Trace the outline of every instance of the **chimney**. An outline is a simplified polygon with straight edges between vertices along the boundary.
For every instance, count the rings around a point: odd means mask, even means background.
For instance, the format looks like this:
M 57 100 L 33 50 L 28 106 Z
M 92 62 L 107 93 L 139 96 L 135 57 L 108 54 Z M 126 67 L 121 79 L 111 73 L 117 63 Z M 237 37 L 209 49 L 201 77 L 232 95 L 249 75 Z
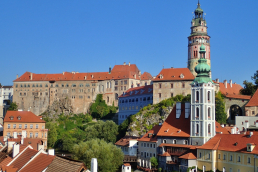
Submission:
M 20 145 L 18 144 L 13 144 L 13 158 L 18 154 L 19 154 L 20 149 Z
M 246 131 L 249 127 L 249 123 L 246 119 L 245 124 Z
M 33 77 L 33 73 L 30 73 L 30 79 L 31 81 Z
M 224 85 L 226 89 L 227 87 L 227 80 L 224 80 Z
M 17 138 L 17 132 L 14 132 L 13 135 L 14 138 Z
M 91 77 L 92 78 L 95 76 L 92 74 Z
M 250 132 L 249 134 L 250 138 L 253 134 L 253 132 Z
M 98 165 L 97 158 L 92 158 L 91 161 L 91 170 L 89 171 L 93 172 L 97 172 L 98 170 L 97 171 Z
M 126 63 L 125 61 L 123 65 L 126 65 Z
M 53 149 L 48 149 L 48 155 L 55 155 L 55 150 Z
M 139 76 L 141 76 L 141 71 L 139 71 Z
M 8 152 L 12 150 L 13 146 L 14 143 L 15 145 L 15 142 L 13 141 L 9 141 L 8 139 L 7 144 L 8 144 L 7 147 L 8 151 L 7 149 Z
M 111 74 L 111 65 L 109 68 L 109 74 Z
M 230 86 L 232 89 L 232 80 L 230 80 Z
M 66 72 L 63 72 L 63 76 L 64 74 Z
M 87 78 L 87 76 L 84 76 L 84 80 L 88 79 Z
M 219 79 L 217 77 L 216 82 L 219 83 Z
M 21 145 L 25 144 L 24 143 L 24 138 L 25 137 L 21 136 Z
M 18 79 L 18 73 L 16 76 L 16 79 Z
M 224 128 L 224 124 L 221 124 L 221 127 Z
M 37 146 L 37 150 L 40 151 L 41 149 L 44 150 L 44 144 L 38 143 Z
M 231 129 L 231 134 L 236 134 L 233 127 Z
M 128 66 L 130 66 L 130 62 L 129 61 Z
M 22 137 L 25 138 L 26 138 L 26 130 L 22 130 Z

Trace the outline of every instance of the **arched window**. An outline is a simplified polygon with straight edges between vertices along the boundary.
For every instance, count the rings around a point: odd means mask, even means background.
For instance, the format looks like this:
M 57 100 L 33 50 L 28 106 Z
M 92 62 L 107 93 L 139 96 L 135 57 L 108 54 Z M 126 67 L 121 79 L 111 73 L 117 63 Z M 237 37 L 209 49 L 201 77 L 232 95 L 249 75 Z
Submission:
M 199 117 L 199 107 L 196 107 L 196 117 Z
M 211 116 L 211 109 L 212 108 L 208 107 L 208 118 L 212 117 Z
M 199 124 L 196 124 L 196 132 L 198 135 L 199 131 Z
M 208 100 L 209 102 L 210 100 L 210 91 L 208 91 L 208 96 L 207 94 Z
M 211 131 L 211 124 L 208 124 L 208 132 L 210 135 Z
M 199 91 L 196 91 L 196 102 L 199 102 Z

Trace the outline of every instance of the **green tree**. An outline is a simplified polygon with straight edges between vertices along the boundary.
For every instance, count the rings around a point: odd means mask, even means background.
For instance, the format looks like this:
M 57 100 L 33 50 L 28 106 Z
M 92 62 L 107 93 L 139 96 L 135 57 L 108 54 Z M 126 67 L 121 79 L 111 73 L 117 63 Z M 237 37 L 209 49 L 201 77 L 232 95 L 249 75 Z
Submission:
M 215 97 L 215 117 L 216 121 L 220 123 L 221 124 L 225 124 L 227 119 L 227 116 L 225 112 L 225 105 L 223 97 L 224 96 L 220 93 L 222 92 L 218 92 Z
M 257 89 L 257 86 L 252 83 L 253 82 L 248 82 L 246 79 L 243 83 L 244 85 L 244 89 L 243 87 L 240 91 L 241 94 L 246 95 L 253 95 Z
M 18 104 L 17 106 L 16 102 L 12 102 L 10 105 L 10 108 L 9 106 L 8 110 L 17 111 L 18 109 Z
M 151 162 L 151 166 L 155 168 L 158 166 L 158 161 L 156 157 L 152 157 L 150 160 Z
M 55 123 L 51 122 L 47 122 L 45 127 L 46 127 L 47 130 L 48 128 L 48 147 L 52 147 L 54 146 L 56 141 L 57 141 L 57 128 Z
M 76 142 L 76 138 L 73 138 L 70 134 L 66 132 L 67 133 L 63 133 L 62 138 L 62 150 L 71 152 L 73 147 Z
M 107 143 L 102 139 L 93 139 L 88 141 L 79 143 L 80 144 L 75 144 L 72 151 L 73 154 L 75 159 L 84 161 L 85 165 L 90 169 L 91 163 L 91 159 L 93 158 L 97 158 L 98 164 L 98 171 L 101 172 L 116 172 L 119 167 L 123 164 L 123 160 L 124 156 L 123 153 L 120 148 L 117 147 L 111 143 Z
M 116 137 L 118 133 L 118 126 L 112 121 L 108 121 L 104 122 L 102 121 L 98 121 L 95 125 L 87 127 L 85 130 L 85 134 L 86 140 L 88 140 L 96 138 L 103 139 L 107 142 L 110 142 L 115 143 L 116 141 Z

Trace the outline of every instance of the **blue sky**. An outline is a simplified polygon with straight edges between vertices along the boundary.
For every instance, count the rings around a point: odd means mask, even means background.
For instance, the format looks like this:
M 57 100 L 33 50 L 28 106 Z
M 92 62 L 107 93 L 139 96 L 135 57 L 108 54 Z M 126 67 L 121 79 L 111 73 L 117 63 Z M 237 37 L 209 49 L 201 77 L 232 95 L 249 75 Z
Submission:
M 55 1 L 51 0 L 11 0 L 13 1 L 3 0 L 0 3 L 0 47 L 1 71 L 0 84 L 5 85 L 11 85 L 17 74 L 21 75 L 27 71 L 35 73 L 60 73 L 64 71 L 93 72 L 98 72 L 108 71 L 109 66 L 131 62 L 136 64 L 140 70 L 150 72 L 153 76 L 158 74 L 162 68 L 178 67 L 187 67 L 187 38 L 190 34 L 190 27 L 192 16 L 197 4 L 197 0 L 185 0 L 181 1 L 169 0 L 64 0 Z M 208 28 L 208 33 L 211 37 L 211 66 L 213 79 L 227 80 L 231 79 L 240 84 L 245 80 L 251 81 L 251 77 L 258 68 L 257 61 L 258 20 L 258 0 L 250 0 L 246 1 L 240 0 L 200 0 L 201 8 L 205 11 Z

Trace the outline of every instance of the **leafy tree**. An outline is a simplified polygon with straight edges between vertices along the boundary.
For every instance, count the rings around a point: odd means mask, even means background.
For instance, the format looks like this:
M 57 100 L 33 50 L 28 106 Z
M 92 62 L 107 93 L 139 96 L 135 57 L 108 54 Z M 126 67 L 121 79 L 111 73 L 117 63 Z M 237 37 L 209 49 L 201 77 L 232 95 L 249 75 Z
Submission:
M 18 109 L 18 104 L 17 106 L 16 102 L 12 102 L 10 105 L 10 108 L 9 106 L 8 110 L 17 111 Z
M 123 160 L 124 156 L 122 150 L 111 143 L 107 143 L 102 139 L 93 139 L 85 142 L 81 142 L 78 144 L 74 145 L 72 152 L 74 155 L 75 159 L 84 161 L 85 164 L 89 169 L 91 165 L 91 159 L 93 158 L 97 158 L 98 164 L 98 171 L 101 172 L 116 172 L 119 167 L 123 164 Z
M 244 95 L 253 95 L 255 92 L 257 88 L 258 87 L 251 82 L 249 82 L 246 80 L 242 83 L 244 84 L 244 88 L 240 90 L 240 93 Z
M 158 166 L 158 161 L 156 157 L 152 157 L 150 160 L 151 162 L 151 166 L 155 168 Z
M 73 138 L 70 134 L 66 132 L 66 134 L 65 132 L 62 136 L 62 150 L 71 152 L 73 147 L 76 142 L 76 138 Z
M 54 146 L 56 141 L 57 141 L 57 128 L 55 123 L 51 122 L 47 122 L 45 127 L 46 127 L 47 130 L 48 128 L 48 147 L 52 147 Z
M 225 124 L 227 119 L 227 116 L 225 112 L 225 105 L 223 97 L 224 96 L 220 93 L 222 92 L 218 92 L 215 97 L 215 117 L 216 121 L 220 123 L 221 124 Z
M 85 130 L 86 140 L 88 140 L 96 138 L 103 139 L 107 142 L 110 142 L 115 143 L 116 141 L 116 136 L 118 133 L 118 126 L 112 121 L 108 121 L 104 122 L 102 121 L 98 121 L 95 125 L 88 127 Z
M 258 87 L 258 69 L 255 74 L 254 72 L 254 74 L 251 78 L 254 82 L 257 89 Z

